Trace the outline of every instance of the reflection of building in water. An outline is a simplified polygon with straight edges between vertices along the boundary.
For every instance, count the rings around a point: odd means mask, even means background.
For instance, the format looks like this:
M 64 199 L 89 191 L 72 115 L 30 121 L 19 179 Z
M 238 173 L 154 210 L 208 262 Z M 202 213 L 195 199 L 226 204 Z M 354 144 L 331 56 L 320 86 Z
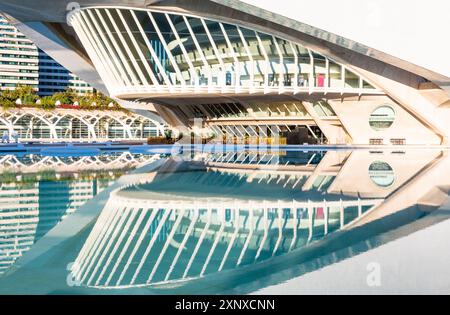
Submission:
M 88 286 L 109 287 L 117 287 L 133 285 L 145 285 L 177 282 L 260 262 L 305 246 L 331 233 L 343 228 L 379 203 L 381 200 L 364 200 L 323 202 L 258 202 L 254 201 L 208 202 L 203 198 L 197 201 L 160 201 L 120 197 L 120 192 L 104 210 L 76 261 L 74 272 L 77 279 Z
M 281 156 L 269 155 L 265 157 L 236 153 L 232 160 L 232 154 L 212 155 L 207 157 L 205 162 L 180 164 L 167 161 L 166 167 L 182 168 L 172 173 L 163 167 L 152 182 L 118 191 L 113 194 L 76 261 L 74 275 L 84 284 L 89 286 L 110 287 L 156 284 L 186 280 L 241 266 L 251 265 L 305 246 L 343 228 L 380 203 L 382 199 L 364 199 L 327 193 L 328 188 L 338 171 L 338 167 L 331 166 L 330 176 L 320 176 L 308 185 L 309 177 L 324 157 L 325 153 L 305 153 L 299 156 Z
M 121 172 L 120 167 L 128 169 L 143 165 L 152 156 L 134 155 L 127 153 L 114 154 L 116 155 L 84 158 L 51 158 L 34 155 L 27 155 L 22 157 L 8 156 L 1 159 L 2 180 L 0 186 L 0 276 L 10 267 L 42 237 L 60 222 L 73 213 L 87 201 L 94 197 L 113 182 L 120 174 L 115 168 Z M 101 170 L 94 170 L 100 161 L 104 162 Z M 16 176 L 15 170 L 27 172 Z M 90 174 L 82 174 L 83 170 L 87 170 Z M 35 172 L 41 170 L 41 173 L 32 173 L 33 168 Z M 53 172 L 47 171 L 54 166 Z M 78 168 L 79 173 L 72 172 Z
M 132 154 L 128 152 L 111 152 L 107 154 L 102 154 L 95 156 L 78 156 L 74 157 L 66 156 L 46 156 L 38 154 L 14 155 L 10 155 L 0 156 L 0 176 L 11 175 L 11 172 L 18 172 L 22 174 L 31 173 L 35 173 L 41 171 L 47 172 L 50 170 L 56 173 L 76 173 L 93 171 L 107 171 L 115 169 L 120 170 L 140 167 L 148 162 L 152 156 L 145 154 Z
M 94 197 L 104 186 L 104 182 L 100 183 L 95 180 L 80 180 L 76 181 L 63 181 L 59 182 L 45 181 L 22 185 L 21 183 L 2 184 L 0 191 L 0 274 L 2 274 L 36 242 L 50 230 L 66 217 L 72 213 L 87 201 Z
M 277 257 L 304 250 L 322 242 L 341 231 L 348 232 L 355 226 L 365 224 L 412 207 L 412 218 L 422 217 L 420 197 L 402 201 L 402 207 L 384 207 L 385 202 L 404 197 L 410 187 L 421 178 L 421 173 L 438 160 L 441 152 L 396 152 L 390 153 L 361 151 L 357 152 L 299 153 L 289 156 L 270 155 L 236 152 L 204 156 L 202 161 L 181 164 L 169 159 L 147 183 L 121 189 L 113 193 L 78 256 L 72 271 L 74 277 L 84 285 L 101 288 L 122 288 L 153 285 L 178 284 L 235 269 L 250 268 Z

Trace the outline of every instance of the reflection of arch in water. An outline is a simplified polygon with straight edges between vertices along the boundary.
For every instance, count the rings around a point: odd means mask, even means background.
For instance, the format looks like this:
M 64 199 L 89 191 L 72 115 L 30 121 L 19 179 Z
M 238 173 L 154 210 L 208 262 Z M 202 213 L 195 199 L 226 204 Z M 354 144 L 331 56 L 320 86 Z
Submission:
M 121 288 L 184 282 L 226 270 L 252 265 L 303 247 L 352 223 L 365 213 L 381 202 L 381 200 L 320 202 L 216 202 L 209 204 L 198 202 L 180 202 L 130 199 L 119 197 L 116 190 L 112 195 L 77 258 L 72 272 L 74 277 L 84 285 L 102 288 Z
M 91 170 L 96 171 L 116 169 L 138 168 L 148 163 L 154 156 L 150 154 L 133 154 L 129 152 L 110 152 L 112 153 L 95 156 L 71 157 L 44 156 L 35 154 L 20 156 L 12 155 L 0 156 L 0 172 L 8 172 L 10 171 L 24 173 L 35 173 L 51 169 L 56 172 L 77 172 Z
M 12 172 L 8 181 L 0 180 L 0 277 L 41 238 L 50 230 L 69 215 L 72 214 L 88 200 L 94 197 L 116 179 L 117 173 L 121 173 L 123 169 L 138 168 L 155 160 L 159 156 L 151 155 L 136 155 L 125 152 L 95 157 L 45 157 L 37 155 L 26 155 L 21 157 L 10 155 L 0 158 L 0 165 L 6 168 L 0 170 L 0 174 L 5 174 L 8 165 L 14 165 L 16 171 Z M 53 180 L 38 180 L 34 178 L 32 182 L 24 181 L 22 169 L 31 173 L 36 173 L 41 170 L 50 170 L 63 173 L 80 172 L 87 169 L 92 177 L 87 178 L 83 177 L 68 180 L 57 177 Z M 98 172 L 104 172 L 106 176 L 98 177 Z

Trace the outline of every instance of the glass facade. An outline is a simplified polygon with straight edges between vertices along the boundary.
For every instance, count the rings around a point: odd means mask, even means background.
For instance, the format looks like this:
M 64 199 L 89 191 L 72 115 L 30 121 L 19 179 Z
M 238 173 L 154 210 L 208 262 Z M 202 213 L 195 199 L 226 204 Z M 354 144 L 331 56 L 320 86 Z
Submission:
M 187 15 L 155 11 L 106 8 L 92 8 L 78 11 L 71 16 L 73 26 L 105 80 L 116 94 L 139 92 L 173 92 L 206 91 L 210 93 L 224 92 L 297 92 L 303 90 L 369 93 L 378 91 L 352 71 L 340 64 L 299 44 L 240 26 Z
M 372 163 L 369 168 L 369 175 L 372 181 L 378 186 L 383 188 L 387 188 L 392 186 L 394 184 L 395 180 L 395 174 L 393 169 L 388 163 L 380 161 L 379 161 Z

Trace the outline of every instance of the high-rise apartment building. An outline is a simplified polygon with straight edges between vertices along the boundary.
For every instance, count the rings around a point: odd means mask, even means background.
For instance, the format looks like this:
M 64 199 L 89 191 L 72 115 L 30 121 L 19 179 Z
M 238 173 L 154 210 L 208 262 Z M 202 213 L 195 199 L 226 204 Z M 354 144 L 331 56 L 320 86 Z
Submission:
M 31 41 L 14 27 L 4 16 L 0 15 L 0 90 L 12 90 L 20 85 L 31 86 L 42 96 L 46 96 L 69 89 L 75 90 L 78 94 L 84 94 L 94 90 L 88 84 L 80 79 L 62 66 L 41 50 Z
M 55 93 L 63 91 L 69 88 L 75 91 L 79 94 L 85 94 L 93 91 L 92 87 L 62 66 L 41 50 L 39 48 L 39 86 L 38 84 L 39 95 L 45 96 L 46 95 L 51 95 Z
M 0 14 L 0 90 L 13 90 L 19 85 L 31 86 L 37 90 L 39 83 L 39 53 L 36 46 L 13 26 L 8 21 L 8 20 Z

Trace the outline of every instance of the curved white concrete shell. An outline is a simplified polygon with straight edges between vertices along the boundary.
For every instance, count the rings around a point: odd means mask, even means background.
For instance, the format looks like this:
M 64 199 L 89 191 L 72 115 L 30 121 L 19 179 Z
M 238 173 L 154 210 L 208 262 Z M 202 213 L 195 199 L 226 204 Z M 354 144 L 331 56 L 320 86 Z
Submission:
M 263 94 L 276 93 L 281 94 L 320 93 L 380 94 L 382 93 L 344 66 L 301 45 L 267 34 L 248 29 L 244 27 L 184 14 L 161 11 L 100 7 L 75 11 L 68 18 L 101 74 L 112 95 L 121 98 L 149 98 L 168 94 L 186 96 L 191 95 L 226 94 Z

